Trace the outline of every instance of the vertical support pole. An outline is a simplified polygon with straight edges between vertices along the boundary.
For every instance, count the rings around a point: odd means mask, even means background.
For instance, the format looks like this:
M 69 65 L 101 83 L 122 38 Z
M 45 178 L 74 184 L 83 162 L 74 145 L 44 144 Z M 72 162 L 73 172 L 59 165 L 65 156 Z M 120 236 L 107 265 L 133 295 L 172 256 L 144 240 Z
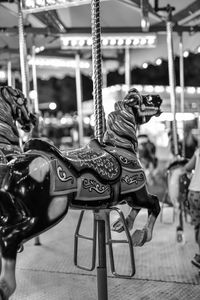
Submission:
M 35 113 L 39 113 L 39 105 L 38 96 L 37 79 L 37 74 L 35 56 L 36 56 L 35 51 L 35 45 L 33 45 L 32 48 L 32 70 L 33 86 L 33 90 L 35 91 L 34 106 L 34 111 Z
M 36 60 L 36 56 L 35 45 L 33 45 L 32 48 L 32 75 L 33 85 L 33 89 L 35 92 L 33 107 L 34 113 L 39 114 L 39 105 L 38 94 L 37 81 L 37 77 Z M 36 236 L 34 240 L 34 245 L 38 246 L 41 245 L 40 238 L 39 236 Z M 35 133 L 36 137 L 39 137 L 39 123 L 37 127 L 36 125 L 34 129 Z
M 93 87 L 94 103 L 95 125 L 95 136 L 101 144 L 103 140 L 104 126 L 104 116 L 102 100 L 102 84 L 101 53 L 101 38 L 100 15 L 100 0 L 91 0 L 91 13 L 92 35 L 92 50 L 93 72 Z M 101 219 L 97 219 L 97 224 L 98 246 L 99 264 L 97 268 L 97 280 L 98 296 L 98 300 L 107 300 L 108 296 L 107 283 L 107 276 L 106 255 L 105 232 L 105 220 Z
M 30 103 L 29 94 L 29 72 L 27 58 L 27 50 L 26 41 L 24 33 L 23 15 L 22 10 L 22 0 L 18 0 L 18 21 L 19 41 L 19 45 L 20 61 L 21 75 L 22 87 L 22 91 L 25 96 L 28 100 L 28 105 L 30 109 L 32 108 Z M 23 149 L 22 143 L 23 145 L 22 137 L 20 137 L 19 141 L 21 149 L 22 147 Z
M 12 87 L 15 88 L 15 81 L 16 77 L 15 79 L 16 75 L 16 74 L 13 70 L 12 75 Z
M 98 296 L 98 300 L 106 300 L 108 299 L 107 282 L 107 275 L 106 256 L 106 246 L 105 227 L 105 221 L 103 220 L 98 220 L 97 226 L 98 234 L 98 253 L 99 263 L 97 269 L 97 278 Z
M 79 146 L 83 146 L 83 125 L 82 108 L 82 84 L 81 79 L 80 62 L 80 54 L 78 53 L 77 52 L 75 56 L 76 64 L 76 72 L 75 70 L 76 76 L 76 87 L 77 105 L 78 117 L 79 125 L 78 123 L 79 137 Z
M 29 87 L 28 69 L 27 56 L 27 51 L 26 42 L 24 34 L 23 18 L 22 7 L 22 0 L 19 0 L 18 3 L 18 19 L 19 37 L 19 44 L 20 62 L 21 72 L 22 86 L 22 90 L 26 98 L 27 97 L 28 99 Z
M 103 88 L 106 88 L 107 86 L 107 70 L 105 64 L 106 63 L 103 63 L 102 72 L 103 77 L 103 81 L 102 84 Z
M 129 90 L 131 85 L 131 77 L 130 62 L 130 49 L 131 48 L 127 47 L 125 49 L 125 83 L 127 87 L 127 90 Z
M 183 41 L 182 34 L 180 34 L 179 49 L 179 64 L 180 82 L 181 91 L 180 98 L 180 105 L 181 113 L 184 114 L 184 102 L 185 104 L 184 97 L 184 64 L 183 47 Z M 182 123 L 183 129 L 182 150 L 182 156 L 185 157 L 185 123 L 183 119 Z
M 198 115 L 198 125 L 197 123 L 198 134 L 200 131 L 200 116 L 199 112 L 198 112 L 197 117 Z M 200 139 L 198 135 L 198 147 L 200 147 Z M 199 106 L 200 108 L 200 105 Z M 200 110 L 198 110 L 199 111 L 200 111 Z
M 10 59 L 7 64 L 7 82 L 8 86 L 12 86 L 12 64 Z
M 174 144 L 174 150 L 175 156 L 178 156 L 178 140 L 177 133 L 176 114 L 176 103 L 175 84 L 175 76 L 174 59 L 173 44 L 172 29 L 171 12 L 170 10 L 169 15 L 169 19 L 168 19 L 166 24 L 167 30 L 167 41 L 168 59 L 169 79 L 170 91 L 171 109 L 173 116 L 173 127 L 172 131 Z
M 95 137 L 100 141 L 98 142 L 102 142 L 103 138 L 103 122 L 104 124 L 103 117 L 102 92 L 102 71 L 101 64 L 102 66 L 101 59 L 101 38 L 100 15 L 100 0 L 91 0 L 91 12 L 92 34 L 92 52 L 93 74 L 93 87 L 94 103 L 95 125 Z

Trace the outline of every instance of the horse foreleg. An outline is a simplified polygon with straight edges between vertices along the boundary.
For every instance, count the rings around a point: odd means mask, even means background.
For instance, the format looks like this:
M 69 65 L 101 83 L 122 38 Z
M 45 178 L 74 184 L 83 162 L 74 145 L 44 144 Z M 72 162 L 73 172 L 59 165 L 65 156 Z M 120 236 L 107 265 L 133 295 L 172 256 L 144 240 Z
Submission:
M 16 259 L 10 259 L 2 257 L 1 261 L 2 265 L 1 267 L 0 284 L 0 300 L 7 300 L 14 292 L 16 288 L 16 280 L 15 273 L 16 263 Z
M 148 209 L 148 217 L 147 221 L 145 225 L 142 230 L 137 230 L 132 234 L 133 246 L 141 246 L 145 244 L 143 243 L 149 242 L 152 238 L 154 225 L 158 215 L 160 211 L 160 207 L 159 202 L 157 197 L 148 193 L 146 189 L 146 188 L 142 189 L 142 190 L 135 192 L 134 199 L 134 203 L 137 207 L 146 208 Z

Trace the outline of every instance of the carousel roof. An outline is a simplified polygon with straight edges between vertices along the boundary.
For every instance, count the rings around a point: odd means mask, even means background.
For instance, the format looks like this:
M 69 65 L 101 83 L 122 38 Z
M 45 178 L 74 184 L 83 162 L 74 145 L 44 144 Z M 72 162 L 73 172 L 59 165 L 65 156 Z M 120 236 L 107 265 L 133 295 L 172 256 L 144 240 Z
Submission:
M 191 51 L 199 51 L 200 41 L 200 1 L 182 0 L 163 0 L 159 1 L 147 0 L 106 0 L 101 2 L 101 8 L 100 12 L 102 37 L 107 40 L 102 48 L 102 54 L 105 67 L 108 70 L 116 69 L 123 64 L 125 47 L 131 43 L 131 67 L 140 66 L 145 62 L 153 63 L 159 58 L 167 58 L 166 31 L 166 22 L 167 14 L 166 9 L 170 7 L 173 9 L 172 16 L 174 34 L 174 48 L 175 54 L 179 54 L 179 46 L 180 35 L 182 33 L 184 49 Z M 31 49 L 33 45 L 37 47 L 38 52 L 37 56 L 40 61 L 38 69 L 38 75 L 47 75 L 61 76 L 68 73 L 73 72 L 72 61 L 78 50 L 84 63 L 91 60 L 91 44 L 89 44 L 91 33 L 91 3 L 87 0 L 61 0 L 57 1 L 51 0 L 24 0 L 22 9 L 24 21 L 24 30 L 27 43 L 28 53 L 31 53 Z M 19 69 L 19 45 L 18 22 L 18 1 L 0 1 L 0 65 L 6 68 L 7 61 L 11 60 L 13 68 Z M 90 73 L 91 69 L 86 63 L 83 71 Z M 142 30 L 141 24 L 141 20 L 146 21 L 145 25 Z M 52 70 L 52 65 L 59 65 L 60 67 Z M 42 58 L 45 58 L 44 63 L 42 67 Z M 154 42 L 149 41 L 153 36 Z M 53 60 L 56 56 L 57 60 Z

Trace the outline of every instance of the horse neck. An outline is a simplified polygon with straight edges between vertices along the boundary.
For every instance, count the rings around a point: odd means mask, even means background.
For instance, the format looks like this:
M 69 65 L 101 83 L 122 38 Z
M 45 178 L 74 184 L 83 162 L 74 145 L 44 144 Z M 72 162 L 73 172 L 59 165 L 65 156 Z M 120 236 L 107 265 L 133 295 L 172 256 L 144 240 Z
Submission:
M 104 143 L 108 145 L 110 145 L 116 147 L 124 148 L 134 153 L 135 154 L 137 154 L 138 148 L 138 143 L 136 135 L 137 127 L 135 117 L 131 108 L 125 106 L 125 104 L 121 101 L 116 103 L 116 107 L 115 105 L 116 110 L 108 115 L 107 123 L 107 127 L 106 131 L 104 135 Z
M 17 127 L 14 120 L 13 119 L 10 106 L 1 99 L 0 100 L 0 144 L 2 147 L 5 143 L 5 145 L 10 145 L 14 147 L 19 146 L 19 135 Z

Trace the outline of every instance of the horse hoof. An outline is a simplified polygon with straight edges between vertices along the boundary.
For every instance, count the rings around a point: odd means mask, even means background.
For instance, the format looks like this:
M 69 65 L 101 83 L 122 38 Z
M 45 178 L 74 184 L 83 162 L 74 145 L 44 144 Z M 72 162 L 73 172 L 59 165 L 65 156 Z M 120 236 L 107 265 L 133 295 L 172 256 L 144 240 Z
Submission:
M 17 250 L 17 253 L 19 253 L 23 252 L 24 248 L 24 247 L 21 243 L 21 246 L 20 244 Z
M 119 233 L 123 232 L 125 229 L 124 230 L 124 225 L 120 217 L 119 219 L 118 217 L 117 221 L 114 222 L 111 227 L 111 230 Z M 126 226 L 128 230 L 131 230 L 133 226 L 133 221 L 130 216 L 126 216 L 128 217 L 125 219 Z
M 184 244 L 185 242 L 184 234 L 183 231 L 177 231 L 176 236 L 177 242 L 180 243 Z
M 124 231 L 124 227 L 122 222 L 120 218 L 118 219 L 116 220 L 118 221 L 116 221 L 111 225 L 111 229 L 112 231 L 120 233 Z
M 133 245 L 134 247 L 138 246 L 140 247 L 144 245 L 144 244 L 147 240 L 147 229 L 138 230 L 138 229 L 133 233 L 131 238 L 132 238 Z
M 5 295 L 2 289 L 0 287 L 0 300 L 8 300 L 9 298 L 5 296 Z

